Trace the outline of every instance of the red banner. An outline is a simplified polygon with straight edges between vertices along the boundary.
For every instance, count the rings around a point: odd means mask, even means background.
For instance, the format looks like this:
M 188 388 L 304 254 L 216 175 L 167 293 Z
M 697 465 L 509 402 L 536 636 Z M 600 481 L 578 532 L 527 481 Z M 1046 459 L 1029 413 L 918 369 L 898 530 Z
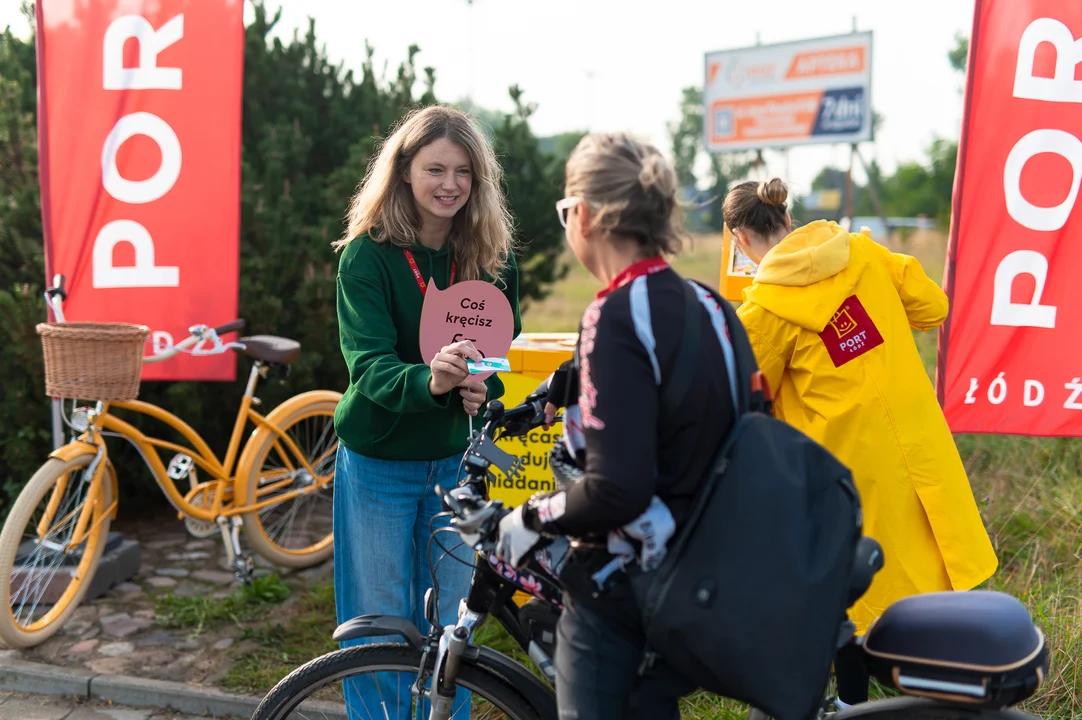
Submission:
M 1082 437 L 1082 204 L 1078 203 L 1082 166 L 1082 3 L 1059 0 L 977 0 L 970 51 L 945 287 L 951 299 L 951 313 L 940 333 L 937 390 L 953 432 Z
M 236 318 L 238 301 L 241 114 L 244 37 L 242 0 L 38 0 L 37 7 L 40 160 L 47 277 L 64 274 L 68 296 L 64 306 L 67 321 L 130 322 L 149 326 L 152 346 L 159 348 L 185 339 L 192 324 L 219 326 Z M 146 380 L 233 380 L 236 359 L 230 354 L 206 357 L 182 356 L 144 368 Z

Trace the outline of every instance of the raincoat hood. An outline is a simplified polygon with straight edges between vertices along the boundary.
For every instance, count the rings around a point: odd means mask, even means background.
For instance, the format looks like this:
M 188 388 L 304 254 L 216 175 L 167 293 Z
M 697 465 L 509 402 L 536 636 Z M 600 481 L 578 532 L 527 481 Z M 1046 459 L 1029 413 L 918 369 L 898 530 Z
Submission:
M 868 264 L 867 254 L 861 243 L 851 241 L 850 233 L 835 222 L 820 220 L 795 229 L 767 253 L 760 264 L 753 284 L 744 290 L 744 299 L 804 329 L 820 332 L 824 329 L 845 299 L 850 296 Z

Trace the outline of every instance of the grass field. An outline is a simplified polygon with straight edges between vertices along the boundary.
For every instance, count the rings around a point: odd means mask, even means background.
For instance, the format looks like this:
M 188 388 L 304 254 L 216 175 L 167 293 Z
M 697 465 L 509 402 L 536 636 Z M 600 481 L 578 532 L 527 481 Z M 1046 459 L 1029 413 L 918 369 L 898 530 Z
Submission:
M 1051 720 L 1082 717 L 1082 478 L 1082 442 L 999 436 L 957 436 L 957 442 L 1000 561 L 999 571 L 983 588 L 1004 591 L 1022 599 L 1045 634 L 1051 651 L 1050 675 L 1041 691 L 1022 708 Z M 573 269 L 548 299 L 527 308 L 523 318 L 525 332 L 576 331 L 580 314 L 600 285 L 569 257 Z M 714 286 L 718 285 L 721 250 L 721 235 L 698 236 L 674 264 L 681 273 Z M 942 277 L 945 254 L 945 236 L 936 232 L 918 232 L 906 240 L 904 248 L 919 259 L 929 276 L 938 281 Z M 704 696 L 690 702 L 683 717 L 704 718 L 742 717 L 743 707 Z M 918 346 L 930 375 L 935 369 L 936 333 L 917 333 Z
M 602 286 L 579 265 L 569 250 L 565 255 L 565 261 L 570 265 L 570 271 L 563 281 L 553 287 L 548 297 L 525 308 L 523 315 L 523 332 L 575 332 L 582 313 Z M 718 287 L 722 240 L 721 235 L 696 236 L 686 247 L 674 264 L 675 268 L 685 276 L 707 283 L 712 287 Z

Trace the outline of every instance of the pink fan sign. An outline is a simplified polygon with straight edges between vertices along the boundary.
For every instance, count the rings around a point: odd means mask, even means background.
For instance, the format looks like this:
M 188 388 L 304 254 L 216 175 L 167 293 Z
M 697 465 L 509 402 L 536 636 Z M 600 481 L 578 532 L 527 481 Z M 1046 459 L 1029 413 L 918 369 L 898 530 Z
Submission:
M 475 280 L 455 283 L 445 290 L 439 290 L 430 278 L 427 287 L 420 322 L 419 347 L 425 363 L 429 364 L 443 347 L 462 341 L 471 341 L 484 358 L 505 357 L 512 343 L 514 328 L 513 313 L 508 299 L 498 287 L 490 283 Z M 493 373 L 491 371 L 470 376 L 483 380 Z

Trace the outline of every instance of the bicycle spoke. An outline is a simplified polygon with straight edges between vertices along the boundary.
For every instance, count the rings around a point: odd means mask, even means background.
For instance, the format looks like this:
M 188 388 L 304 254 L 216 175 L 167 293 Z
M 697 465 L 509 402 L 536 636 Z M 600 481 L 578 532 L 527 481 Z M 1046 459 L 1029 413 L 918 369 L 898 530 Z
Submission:
M 333 464 L 336 451 L 335 447 L 325 447 L 325 443 L 330 442 L 332 446 L 337 439 L 332 423 L 326 423 L 322 432 L 315 446 L 313 468 L 318 474 L 322 475 L 321 466 L 325 467 L 328 462 Z
M 35 565 L 31 565 L 29 570 L 24 570 L 24 579 L 18 593 L 12 600 L 12 605 L 18 604 L 18 610 L 13 613 L 16 621 L 22 623 L 27 602 L 33 603 L 25 616 L 27 623 L 31 622 L 45 591 L 49 586 L 56 572 L 64 563 L 65 555 L 61 553 L 53 553 L 51 562 L 40 568 Z
M 271 542 L 286 551 L 299 551 L 325 539 L 330 535 L 333 512 L 333 474 L 337 451 L 337 437 L 333 429 L 333 416 L 322 414 L 304 418 L 284 431 L 304 458 L 288 456 L 290 443 L 279 441 L 273 443 L 260 471 L 256 499 L 260 502 L 272 501 L 277 496 L 307 490 L 302 494 L 264 508 L 258 512 L 264 533 Z
M 24 582 L 23 587 L 30 587 L 31 591 L 23 594 L 23 598 L 19 605 L 19 609 L 14 618 L 21 623 L 23 619 L 23 611 L 27 601 L 30 597 L 34 598 L 29 611 L 26 615 L 27 624 L 32 621 L 41 599 L 44 594 L 36 592 L 47 588 L 55 572 L 63 565 L 64 555 L 57 554 L 56 561 L 47 568 L 37 572 L 31 571 L 32 583 Z
M 18 522 L 23 525 L 19 534 L 21 539 L 9 582 L 9 606 L 10 618 L 16 628 L 33 631 L 69 606 L 73 583 L 85 582 L 88 561 L 92 556 L 86 554 L 99 539 L 95 534 L 107 497 L 98 497 L 95 505 L 89 505 L 93 484 L 87 475 L 85 467 L 75 467 L 52 479 L 50 488 L 36 500 L 39 504 Z M 26 556 L 19 557 L 20 547 Z
M 19 608 L 15 619 L 20 622 L 27 602 L 31 597 L 35 598 L 29 614 L 31 618 L 40 603 L 42 586 L 65 561 L 67 554 L 62 550 L 70 545 L 79 508 L 71 505 L 80 505 L 80 500 L 85 499 L 79 491 L 89 484 L 81 480 L 74 488 L 69 484 L 56 514 L 62 518 L 60 524 L 47 532 L 44 537 L 35 537 L 36 534 L 24 533 L 27 538 L 36 544 L 30 556 L 23 563 L 24 573 L 29 574 L 29 580 L 24 579 L 17 593 L 12 599 L 12 605 L 19 601 Z M 51 551 L 53 560 L 43 569 L 38 569 L 36 559 L 48 556 Z M 55 545 L 56 549 L 49 547 Z
M 268 534 L 273 538 L 281 536 L 275 530 L 281 527 L 284 522 L 286 527 L 286 532 L 283 536 L 289 537 L 289 532 L 293 526 L 294 520 L 299 510 L 306 502 L 309 499 L 305 497 L 299 497 L 292 502 L 288 511 L 284 513 L 283 517 L 269 526 L 265 524 Z

